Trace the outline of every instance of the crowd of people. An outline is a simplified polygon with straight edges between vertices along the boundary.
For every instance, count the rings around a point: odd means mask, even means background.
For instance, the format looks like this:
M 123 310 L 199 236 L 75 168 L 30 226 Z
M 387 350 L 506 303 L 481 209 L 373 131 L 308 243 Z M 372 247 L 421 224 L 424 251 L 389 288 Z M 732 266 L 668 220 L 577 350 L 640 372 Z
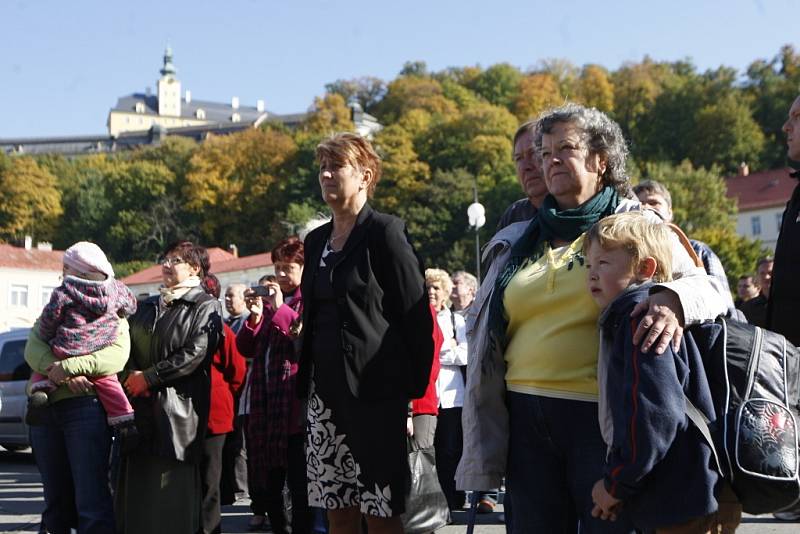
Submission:
M 735 532 L 742 511 L 729 485 L 713 467 L 712 451 L 686 420 L 685 398 L 707 413 L 714 412 L 696 345 L 683 342 L 685 328 L 724 315 L 771 329 L 800 344 L 795 318 L 800 298 L 796 279 L 800 186 L 788 204 L 774 258 L 760 259 L 753 274 L 740 277 L 734 303 L 722 263 L 707 244 L 689 239 L 673 224 L 670 191 L 654 180 L 633 185 L 626 171 L 628 149 L 619 126 L 600 110 L 567 103 L 521 126 L 513 138 L 513 156 L 524 197 L 507 208 L 483 253 L 483 282 L 468 272 L 424 268 L 400 219 L 374 210 L 369 203 L 381 178 L 381 160 L 369 141 L 352 133 L 335 134 L 317 147 L 320 192 L 333 217 L 301 238 L 289 236 L 271 249 L 275 272 L 251 287 L 236 283 L 222 290 L 204 247 L 186 240 L 168 245 L 160 262 L 163 285 L 159 294 L 136 303 L 96 244 L 79 242 L 64 254 L 64 280 L 30 335 L 25 355 L 34 372 L 29 405 L 32 444 L 44 486 L 43 528 L 52 533 L 221 533 L 221 506 L 249 496 L 252 531 L 271 529 L 274 533 L 402 533 L 409 494 L 408 446 L 434 451 L 439 488 L 451 512 L 465 507 L 465 490 L 474 491 L 479 511 L 494 510 L 493 492 L 505 484 L 505 524 L 510 533 L 680 533 Z M 790 159 L 800 162 L 800 97 L 785 122 Z

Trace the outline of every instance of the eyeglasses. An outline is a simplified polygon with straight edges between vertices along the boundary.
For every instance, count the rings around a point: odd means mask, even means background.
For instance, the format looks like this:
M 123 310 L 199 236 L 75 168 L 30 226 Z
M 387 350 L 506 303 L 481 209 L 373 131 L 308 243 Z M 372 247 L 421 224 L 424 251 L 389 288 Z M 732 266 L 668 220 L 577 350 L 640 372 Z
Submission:
M 183 263 L 187 263 L 186 261 L 178 257 L 168 257 L 162 259 L 159 263 L 164 266 L 170 268 L 168 267 L 173 267 L 179 264 Z

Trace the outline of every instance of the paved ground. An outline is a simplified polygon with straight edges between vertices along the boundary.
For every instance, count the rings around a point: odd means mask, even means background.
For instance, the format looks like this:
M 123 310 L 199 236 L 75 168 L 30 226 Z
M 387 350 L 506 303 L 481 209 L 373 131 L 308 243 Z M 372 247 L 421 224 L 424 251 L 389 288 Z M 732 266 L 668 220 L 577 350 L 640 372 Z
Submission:
M 38 472 L 29 449 L 15 454 L 0 449 L 0 532 L 38 532 L 39 516 L 43 508 L 42 490 Z M 800 534 L 800 523 L 788 523 L 777 521 L 769 517 L 746 517 L 738 532 L 742 534 Z M 246 533 L 249 519 L 249 509 L 245 503 L 223 508 L 223 532 L 233 534 Z M 498 512 L 478 517 L 480 525 L 475 528 L 475 534 L 500 534 L 505 532 L 505 527 L 499 520 L 499 511 L 503 508 L 498 506 Z M 466 512 L 459 512 L 454 515 L 454 524 L 437 531 L 437 534 L 463 534 L 466 530 Z

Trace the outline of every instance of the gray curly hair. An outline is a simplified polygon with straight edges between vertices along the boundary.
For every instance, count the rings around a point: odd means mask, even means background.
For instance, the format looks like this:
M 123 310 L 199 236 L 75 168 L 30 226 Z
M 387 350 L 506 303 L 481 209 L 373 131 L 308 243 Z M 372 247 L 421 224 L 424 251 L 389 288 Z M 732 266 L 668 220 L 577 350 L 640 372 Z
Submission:
M 535 142 L 537 150 L 541 150 L 543 134 L 550 133 L 556 123 L 568 123 L 576 125 L 581 131 L 582 140 L 586 145 L 591 154 L 598 154 L 606 160 L 606 169 L 602 176 L 603 182 L 615 188 L 619 195 L 630 199 L 633 195 L 629 177 L 626 171 L 626 161 L 629 153 L 628 148 L 619 125 L 604 113 L 594 108 L 589 108 L 573 103 L 569 103 L 545 112 L 538 118 Z

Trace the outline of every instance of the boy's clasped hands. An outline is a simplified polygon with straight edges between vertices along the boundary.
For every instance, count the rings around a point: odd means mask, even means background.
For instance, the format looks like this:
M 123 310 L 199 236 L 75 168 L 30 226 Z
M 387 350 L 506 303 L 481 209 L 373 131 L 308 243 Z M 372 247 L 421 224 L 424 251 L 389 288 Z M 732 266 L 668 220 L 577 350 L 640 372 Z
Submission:
M 604 480 L 600 479 L 594 485 L 592 489 L 592 498 L 594 505 L 591 513 L 593 517 L 599 518 L 605 520 L 615 521 L 618 513 L 622 505 L 622 501 L 615 498 L 606 490 Z

